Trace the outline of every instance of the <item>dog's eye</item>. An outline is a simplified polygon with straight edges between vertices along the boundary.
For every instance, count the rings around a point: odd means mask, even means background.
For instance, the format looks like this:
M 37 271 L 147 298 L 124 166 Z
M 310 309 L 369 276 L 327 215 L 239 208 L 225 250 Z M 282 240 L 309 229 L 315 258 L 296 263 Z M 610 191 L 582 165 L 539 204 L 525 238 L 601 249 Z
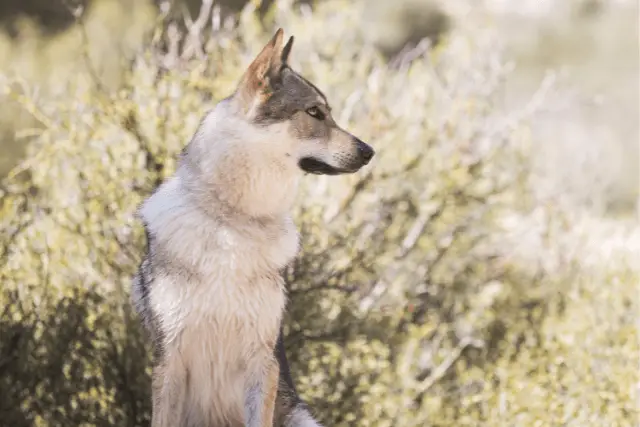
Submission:
M 306 111 L 310 116 L 315 118 L 319 120 L 324 120 L 325 116 L 323 112 L 322 112 L 318 107 L 314 106 L 309 108 Z

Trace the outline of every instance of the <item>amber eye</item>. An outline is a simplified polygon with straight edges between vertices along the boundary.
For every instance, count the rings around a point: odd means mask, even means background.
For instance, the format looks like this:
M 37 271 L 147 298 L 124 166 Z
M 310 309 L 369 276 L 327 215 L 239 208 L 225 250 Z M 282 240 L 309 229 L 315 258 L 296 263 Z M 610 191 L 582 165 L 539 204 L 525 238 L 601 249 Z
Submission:
M 318 107 L 314 106 L 309 108 L 306 111 L 310 116 L 315 118 L 318 120 L 322 120 L 326 119 L 324 114 Z

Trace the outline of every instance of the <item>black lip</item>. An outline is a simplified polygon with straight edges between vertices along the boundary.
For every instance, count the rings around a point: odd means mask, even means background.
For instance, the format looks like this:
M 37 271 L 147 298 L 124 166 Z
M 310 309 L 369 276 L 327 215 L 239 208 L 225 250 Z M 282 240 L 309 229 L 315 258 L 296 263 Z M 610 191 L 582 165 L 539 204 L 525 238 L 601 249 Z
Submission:
M 301 169 L 306 172 L 319 175 L 336 175 L 352 173 L 356 172 L 360 168 L 348 169 L 344 169 L 336 168 L 317 159 L 309 157 L 305 157 L 300 160 L 298 164 Z

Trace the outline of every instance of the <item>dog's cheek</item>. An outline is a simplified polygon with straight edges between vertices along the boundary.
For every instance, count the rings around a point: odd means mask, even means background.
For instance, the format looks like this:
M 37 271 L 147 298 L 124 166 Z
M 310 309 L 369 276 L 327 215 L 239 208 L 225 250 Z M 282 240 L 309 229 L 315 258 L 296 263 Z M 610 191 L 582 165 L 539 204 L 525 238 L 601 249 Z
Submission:
M 296 156 L 298 161 L 304 158 L 311 157 L 316 157 L 320 154 L 318 149 L 318 142 L 314 140 L 296 140 L 295 144 L 296 150 Z

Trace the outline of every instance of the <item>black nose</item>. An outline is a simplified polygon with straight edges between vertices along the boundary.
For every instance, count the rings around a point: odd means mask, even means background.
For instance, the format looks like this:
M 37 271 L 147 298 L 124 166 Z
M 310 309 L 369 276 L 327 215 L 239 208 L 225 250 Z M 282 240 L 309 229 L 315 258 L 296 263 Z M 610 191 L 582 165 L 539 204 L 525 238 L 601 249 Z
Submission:
M 375 154 L 375 152 L 372 147 L 362 141 L 358 139 L 357 142 L 357 148 L 360 155 L 364 163 L 364 164 L 368 164 Z

